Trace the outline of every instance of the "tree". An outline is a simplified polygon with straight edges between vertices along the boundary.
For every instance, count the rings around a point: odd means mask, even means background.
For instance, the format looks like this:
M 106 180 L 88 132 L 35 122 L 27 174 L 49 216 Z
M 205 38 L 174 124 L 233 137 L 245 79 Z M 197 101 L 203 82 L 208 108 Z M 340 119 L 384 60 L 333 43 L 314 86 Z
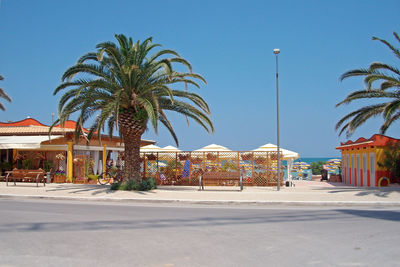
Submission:
M 379 62 L 374 62 L 366 69 L 357 69 L 346 72 L 340 78 L 341 81 L 350 77 L 364 76 L 365 89 L 353 92 L 347 96 L 344 100 L 337 104 L 336 107 L 340 106 L 344 104 L 348 104 L 356 100 L 367 99 L 389 99 L 389 101 L 382 103 L 368 105 L 352 112 L 342 118 L 336 125 L 336 130 L 341 129 L 339 135 L 341 135 L 345 130 L 348 136 L 349 136 L 360 126 L 369 119 L 382 114 L 384 121 L 380 129 L 380 133 L 384 134 L 391 124 L 400 118 L 400 70 L 394 66 Z M 371 39 L 377 40 L 386 45 L 395 55 L 400 60 L 400 50 L 385 40 L 375 37 Z M 396 40 L 400 42 L 399 36 L 396 32 L 392 32 Z M 379 87 L 375 87 L 376 83 L 380 83 Z
M 66 70 L 62 77 L 62 84 L 55 89 L 54 95 L 64 89 L 68 89 L 60 99 L 58 110 L 59 118 L 53 125 L 57 123 L 63 124 L 72 113 L 79 113 L 77 121 L 76 136 L 81 135 L 84 123 L 91 117 L 97 116 L 87 136 L 89 139 L 96 133 L 100 139 L 100 132 L 107 126 L 109 135 L 112 136 L 114 129 L 118 129 L 120 135 L 125 144 L 125 152 L 124 181 L 132 179 L 138 182 L 141 180 L 140 169 L 140 143 L 142 134 L 147 130 L 149 124 L 158 132 L 159 121 L 167 128 L 178 146 L 178 139 L 170 122 L 167 117 L 167 112 L 172 111 L 182 114 L 188 121 L 189 118 L 200 124 L 208 132 L 214 132 L 213 125 L 209 117 L 210 113 L 209 106 L 200 95 L 188 91 L 188 84 L 200 88 L 198 81 L 207 83 L 201 75 L 193 73 L 190 63 L 173 50 L 163 49 L 153 53 L 154 49 L 162 45 L 152 43 L 152 38 L 134 43 L 132 39 L 122 35 L 114 35 L 118 42 L 104 42 L 97 45 L 97 51 L 88 53 L 81 57 L 75 65 Z M 172 67 L 176 64 L 185 67 L 188 72 L 179 72 Z M 171 87 L 176 84 L 185 84 L 185 90 L 179 90 Z
M 1 87 L 0 89 L 0 98 L 2 98 L 8 101 L 9 102 L 11 102 L 12 101 L 10 97 L 7 94 Z M 0 109 L 4 111 L 5 111 L 5 108 L 3 104 L 1 102 L 0 105 Z M 5 79 L 3 77 L 3 76 L 0 75 L 0 81 Z
M 394 179 L 399 180 L 400 178 L 400 145 L 397 143 L 390 143 L 388 147 L 384 152 L 382 157 L 379 162 L 377 162 L 378 166 L 392 173 Z
M 311 161 L 310 166 L 312 170 L 312 174 L 316 175 L 320 175 L 323 168 L 323 165 L 326 163 L 322 161 L 318 161 L 316 162 L 312 162 Z

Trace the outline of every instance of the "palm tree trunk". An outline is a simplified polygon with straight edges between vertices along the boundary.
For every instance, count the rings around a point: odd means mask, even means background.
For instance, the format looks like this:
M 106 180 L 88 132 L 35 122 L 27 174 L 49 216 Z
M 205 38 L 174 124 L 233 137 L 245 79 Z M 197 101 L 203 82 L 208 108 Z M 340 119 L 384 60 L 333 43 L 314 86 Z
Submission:
M 132 114 L 120 114 L 118 120 L 120 129 L 125 146 L 124 159 L 125 162 L 123 172 L 123 180 L 125 181 L 134 179 L 136 182 L 140 182 L 142 178 L 140 170 L 140 149 L 141 137 L 145 130 L 145 128 L 138 122 L 133 119 Z

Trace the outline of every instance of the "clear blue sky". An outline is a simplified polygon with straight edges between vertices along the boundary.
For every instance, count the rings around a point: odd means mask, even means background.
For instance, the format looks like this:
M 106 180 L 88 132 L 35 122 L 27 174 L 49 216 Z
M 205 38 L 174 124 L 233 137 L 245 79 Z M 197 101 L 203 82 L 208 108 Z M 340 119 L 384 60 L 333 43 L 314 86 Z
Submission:
M 151 36 L 165 48 L 174 49 L 191 62 L 195 72 L 202 74 L 208 82 L 199 92 L 210 104 L 216 133 L 209 135 L 193 122 L 188 127 L 184 118 L 177 116 L 171 117 L 180 142 L 180 148 L 186 150 L 196 149 L 211 143 L 221 144 L 233 150 L 251 150 L 266 143 L 276 143 L 275 58 L 272 51 L 275 47 L 282 49 L 279 58 L 281 147 L 299 152 L 302 157 L 327 157 L 340 155 L 334 148 L 346 139 L 345 135 L 339 138 L 334 129 L 335 123 L 343 116 L 360 106 L 355 105 L 339 108 L 333 107 L 351 91 L 362 88 L 361 80 L 352 79 L 341 82 L 337 79 L 344 71 L 365 66 L 372 62 L 381 61 L 392 64 L 397 63 L 390 51 L 380 43 L 371 40 L 372 35 L 395 42 L 391 32 L 399 30 L 400 1 L 392 1 L 191 1 L 30 1 L 0 0 L 0 73 L 6 78 L 0 84 L 14 100 L 6 105 L 7 110 L 0 113 L 0 121 L 20 120 L 30 115 L 44 123 L 51 123 L 51 113 L 56 111 L 60 95 L 53 96 L 52 92 L 60 83 L 63 72 L 85 53 L 94 50 L 97 43 L 109 40 L 114 41 L 114 33 L 122 33 L 141 40 Z M 174 145 L 173 139 L 165 129 L 161 129 L 158 136 L 150 129 L 142 138 L 156 140 L 159 146 Z M 368 137 L 377 132 L 381 122 L 379 118 L 365 124 L 350 138 Z M 386 133 L 399 139 L 400 122 Z

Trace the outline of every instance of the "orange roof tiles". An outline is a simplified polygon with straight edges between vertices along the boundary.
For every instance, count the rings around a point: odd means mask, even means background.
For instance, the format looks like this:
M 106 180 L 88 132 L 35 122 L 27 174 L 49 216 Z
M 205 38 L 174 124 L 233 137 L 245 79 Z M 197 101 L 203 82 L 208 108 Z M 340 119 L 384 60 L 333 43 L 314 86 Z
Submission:
M 23 126 L 47 126 L 34 119 L 30 118 L 26 118 L 26 119 L 20 121 L 14 122 L 0 122 L 0 127 L 4 127 Z
M 367 146 L 386 146 L 392 143 L 399 143 L 400 145 L 400 139 L 397 139 L 383 135 L 378 134 L 374 134 L 371 138 L 367 139 L 363 138 L 364 137 L 359 138 L 355 141 L 350 140 L 344 143 L 342 141 L 340 146 L 336 147 L 336 149 L 342 149 L 355 148 Z

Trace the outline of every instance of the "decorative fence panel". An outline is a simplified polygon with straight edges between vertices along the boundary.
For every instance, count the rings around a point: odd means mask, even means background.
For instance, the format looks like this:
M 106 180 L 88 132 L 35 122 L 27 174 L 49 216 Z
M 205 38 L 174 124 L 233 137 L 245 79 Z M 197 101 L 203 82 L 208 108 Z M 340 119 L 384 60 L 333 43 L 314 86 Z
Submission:
M 142 167 L 142 173 L 143 177 L 154 177 L 158 184 L 167 185 L 199 185 L 199 179 L 203 172 L 235 172 L 240 171 L 245 186 L 277 186 L 277 152 L 256 152 L 230 151 L 226 152 L 216 151 L 209 152 L 163 152 L 141 153 Z M 281 180 L 283 183 L 283 170 Z

